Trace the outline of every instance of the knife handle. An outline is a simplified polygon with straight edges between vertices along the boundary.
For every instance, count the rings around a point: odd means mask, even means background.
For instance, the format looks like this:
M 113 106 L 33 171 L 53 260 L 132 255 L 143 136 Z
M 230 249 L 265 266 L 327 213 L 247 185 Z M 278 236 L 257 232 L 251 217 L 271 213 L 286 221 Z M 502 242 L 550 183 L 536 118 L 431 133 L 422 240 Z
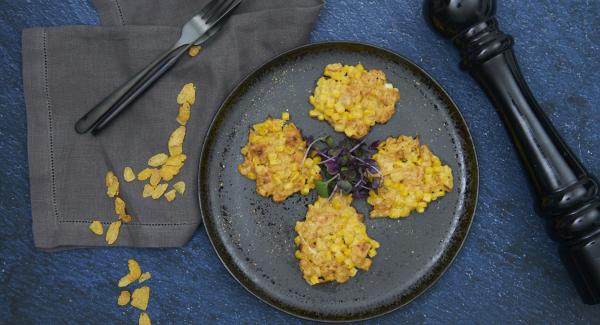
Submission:
M 455 45 L 461 52 L 461 68 L 470 72 L 490 97 L 506 126 L 533 183 L 540 200 L 540 213 L 548 219 L 551 236 L 559 242 L 559 252 L 584 301 L 589 304 L 600 304 L 600 199 L 597 180 L 590 176 L 559 135 L 535 99 L 522 75 L 512 50 L 513 38 L 499 30 L 495 16 L 495 0 L 426 0 L 425 9 L 434 27 L 445 36 L 452 37 Z
M 83 134 L 91 130 L 93 134 L 97 134 L 101 130 L 108 125 L 109 122 L 129 105 L 176 63 L 177 60 L 188 50 L 191 45 L 185 45 L 171 48 L 163 53 L 121 86 L 105 98 L 76 122 L 75 129 L 77 133 Z

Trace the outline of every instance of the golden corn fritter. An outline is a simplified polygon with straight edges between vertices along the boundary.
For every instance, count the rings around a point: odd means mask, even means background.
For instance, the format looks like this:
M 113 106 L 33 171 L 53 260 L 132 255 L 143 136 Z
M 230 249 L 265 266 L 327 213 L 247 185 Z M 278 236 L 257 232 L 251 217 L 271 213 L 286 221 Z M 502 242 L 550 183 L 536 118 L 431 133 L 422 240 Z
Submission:
M 293 123 L 287 122 L 290 113 L 282 113 L 282 119 L 275 119 L 269 118 L 264 122 L 253 125 L 249 133 L 248 143 L 240 150 L 245 159 L 238 167 L 240 173 L 252 180 L 256 180 L 256 190 L 259 195 L 266 197 L 272 196 L 273 201 L 281 202 L 296 192 L 306 195 L 315 187 L 314 181 L 321 180 L 319 163 L 321 158 L 316 156 L 304 158 L 307 147 L 306 141 L 302 137 L 300 130 Z
M 452 191 L 453 185 L 452 171 L 450 167 L 442 164 L 439 158 L 431 153 L 428 147 L 419 143 L 419 139 L 406 136 L 401 136 L 397 138 L 388 138 L 378 146 L 378 151 L 373 157 L 384 176 L 384 184 L 376 191 L 370 191 L 367 202 L 374 207 L 370 213 L 370 217 L 385 217 L 396 218 L 408 216 L 414 210 L 422 214 L 430 202 L 444 196 L 446 192 Z
M 351 205 L 352 195 L 343 196 L 335 195 L 329 202 L 326 198 L 319 197 L 314 204 L 309 205 L 305 220 L 297 222 L 295 228 L 298 235 L 295 239 L 295 244 L 299 247 L 295 253 L 305 280 L 311 285 L 333 281 L 344 283 L 351 277 L 356 276 L 357 268 L 367 271 L 372 263 L 371 257 L 376 256 L 376 249 L 380 246 L 378 242 L 368 237 L 362 216 Z
M 356 139 L 360 139 L 367 135 L 371 127 L 378 123 L 386 123 L 393 115 L 395 111 L 395 105 L 399 98 L 399 90 L 386 82 L 386 76 L 382 70 L 367 70 L 360 64 L 353 66 L 344 65 L 337 63 L 326 65 L 324 72 L 324 76 L 319 79 L 313 96 L 308 99 L 314 108 L 308 114 L 320 120 L 325 120 L 338 132 L 343 132 L 346 136 Z

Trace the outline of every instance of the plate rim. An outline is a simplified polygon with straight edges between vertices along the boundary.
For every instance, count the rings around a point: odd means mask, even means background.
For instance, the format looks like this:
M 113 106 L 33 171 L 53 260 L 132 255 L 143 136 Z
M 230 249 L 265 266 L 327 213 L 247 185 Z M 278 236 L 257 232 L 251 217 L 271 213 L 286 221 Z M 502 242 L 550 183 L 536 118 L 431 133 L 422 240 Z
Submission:
M 229 93 L 212 117 L 211 122 L 202 141 L 200 156 L 198 164 L 197 196 L 202 219 L 203 227 L 214 251 L 224 267 L 229 273 L 244 289 L 264 303 L 280 311 L 299 318 L 314 321 L 334 323 L 365 320 L 379 317 L 397 310 L 413 301 L 429 290 L 442 278 L 459 254 L 467 239 L 477 210 L 479 194 L 479 164 L 475 144 L 468 126 L 457 104 L 437 80 L 415 62 L 402 55 L 384 47 L 362 42 L 341 40 L 343 41 L 328 41 L 308 43 L 283 52 L 272 57 L 241 79 Z M 465 216 L 468 222 L 459 229 L 464 233 L 453 254 L 449 256 L 440 270 L 426 284 L 420 284 L 421 287 L 416 294 L 405 301 L 399 299 L 388 305 L 370 310 L 367 315 L 355 317 L 349 316 L 324 315 L 297 308 L 292 310 L 276 303 L 266 294 L 258 294 L 265 291 L 253 289 L 251 281 L 243 282 L 232 270 L 222 255 L 223 252 L 218 249 L 213 236 L 217 237 L 208 227 L 213 224 L 209 219 L 207 208 L 203 201 L 207 199 L 207 195 L 203 195 L 202 186 L 207 147 L 219 117 L 237 95 L 241 88 L 250 80 L 278 61 L 285 58 L 304 51 L 318 50 L 329 47 L 362 47 L 366 49 L 384 53 L 403 62 L 426 77 L 449 105 L 449 110 L 456 114 L 455 119 L 460 125 L 460 130 L 465 132 L 462 137 L 466 148 L 472 151 L 471 161 L 473 165 L 470 176 L 473 189 L 471 194 L 472 207 L 466 210 Z M 468 182 L 465 192 L 469 192 Z M 459 231 L 458 226 L 455 232 Z

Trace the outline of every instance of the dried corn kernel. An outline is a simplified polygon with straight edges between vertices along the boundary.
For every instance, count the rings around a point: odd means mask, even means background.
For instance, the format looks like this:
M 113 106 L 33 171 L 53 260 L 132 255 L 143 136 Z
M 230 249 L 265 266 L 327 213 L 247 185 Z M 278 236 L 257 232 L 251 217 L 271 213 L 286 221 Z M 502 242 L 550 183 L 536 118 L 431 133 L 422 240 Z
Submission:
M 145 184 L 143 190 L 143 198 L 150 197 L 154 193 L 155 187 L 149 184 Z
M 181 181 L 179 181 L 173 185 L 173 187 L 178 193 L 183 194 L 184 194 L 186 187 L 185 182 Z
M 240 150 L 245 159 L 243 163 L 238 166 L 238 172 L 252 180 L 256 180 L 256 190 L 259 195 L 267 197 L 272 196 L 273 201 L 280 202 L 296 192 L 308 194 L 303 188 L 314 188 L 314 182 L 321 179 L 319 163 L 320 157 L 304 158 L 307 145 L 300 132 L 293 123 L 277 119 L 268 118 L 265 122 L 254 124 L 248 135 L 248 143 Z M 304 160 L 315 162 L 311 167 L 306 167 Z
M 150 288 L 146 286 L 138 288 L 137 288 L 133 291 L 131 303 L 132 306 L 141 310 L 146 310 L 148 304 L 150 292 Z
M 193 57 L 197 56 L 200 52 L 202 48 L 201 46 L 197 45 L 193 46 L 191 46 L 188 51 L 189 56 L 192 57 Z
M 119 197 L 116 197 L 115 200 L 115 214 L 116 212 L 117 216 L 121 216 L 126 215 L 126 210 L 125 212 L 126 205 L 124 201 Z
M 121 225 L 121 221 L 115 221 L 110 224 L 107 231 L 106 236 L 106 242 L 110 245 L 111 245 L 117 240 L 119 233 Z
M 131 297 L 131 295 L 129 291 L 124 290 L 122 291 L 121 291 L 119 296 L 118 299 L 118 305 L 123 306 L 127 305 L 130 301 Z
M 321 120 L 325 120 L 338 132 L 343 132 L 348 137 L 358 139 L 362 138 L 368 133 L 370 128 L 377 123 L 386 123 L 393 115 L 395 111 L 395 105 L 399 98 L 399 91 L 386 82 L 386 75 L 380 70 L 372 70 L 368 71 L 360 64 L 353 66 L 344 65 L 338 63 L 327 65 L 324 70 L 324 76 L 319 79 L 313 95 L 308 100 L 313 107 L 308 116 Z
M 154 199 L 157 199 L 161 197 L 165 192 L 168 186 L 167 182 L 156 186 L 152 195 L 153 200 Z
M 125 167 L 123 173 L 124 179 L 126 182 L 130 182 L 133 181 L 136 177 L 131 167 Z
M 103 235 L 103 225 L 98 221 L 94 221 L 90 224 L 89 228 L 93 233 L 100 236 L 101 235 Z
M 370 217 L 388 217 L 392 218 L 407 217 L 414 209 L 419 213 L 423 213 L 428 204 L 451 191 L 453 187 L 453 180 L 452 171 L 449 166 L 442 165 L 440 159 L 432 153 L 426 145 L 421 145 L 418 138 L 413 138 L 405 136 L 401 136 L 397 138 L 388 138 L 378 146 L 378 152 L 372 157 L 377 163 L 384 178 L 383 186 L 374 191 L 370 191 L 367 201 L 373 208 L 370 213 Z
M 366 227 L 362 221 L 363 217 L 351 205 L 352 198 L 350 195 L 342 197 L 337 195 L 330 201 L 324 198 L 319 197 L 315 203 L 309 205 L 305 220 L 296 223 L 295 229 L 298 235 L 294 240 L 299 249 L 294 253 L 298 260 L 305 280 L 311 285 L 333 281 L 344 283 L 351 277 L 356 276 L 357 268 L 367 271 L 373 262 L 369 257 L 374 255 L 379 246 L 378 242 L 368 237 Z
M 173 189 L 164 194 L 164 196 L 168 202 L 172 202 L 176 197 L 176 191 L 177 190 Z
M 152 176 L 154 168 L 146 168 L 140 172 L 137 176 L 138 180 L 142 181 L 146 180 Z
M 192 82 L 184 85 L 180 93 L 178 94 L 177 99 L 177 103 L 181 105 L 185 103 L 190 103 L 188 104 L 193 105 L 195 102 L 195 98 L 196 92 L 195 87 Z
M 112 198 L 113 197 L 119 194 L 119 183 L 118 179 L 114 174 L 112 171 L 108 171 L 105 177 L 105 184 L 107 188 L 107 195 Z
M 139 278 L 139 283 L 142 283 L 150 279 L 151 277 L 151 273 L 149 272 L 144 272 L 144 274 L 143 272 Z
M 167 160 L 169 156 L 168 155 L 163 153 L 159 153 L 151 157 L 148 161 L 148 165 L 152 167 L 158 167 L 163 165 Z

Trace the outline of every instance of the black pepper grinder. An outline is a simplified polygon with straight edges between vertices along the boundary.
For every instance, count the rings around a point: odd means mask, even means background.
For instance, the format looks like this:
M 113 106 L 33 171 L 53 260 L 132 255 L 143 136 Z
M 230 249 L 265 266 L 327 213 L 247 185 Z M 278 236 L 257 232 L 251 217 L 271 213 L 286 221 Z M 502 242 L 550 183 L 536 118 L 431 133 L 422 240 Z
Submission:
M 526 168 L 540 200 L 540 213 L 548 219 L 549 233 L 558 242 L 560 255 L 576 285 L 584 302 L 590 304 L 600 304 L 600 199 L 597 180 L 587 172 L 562 139 L 536 101 L 522 75 L 512 50 L 513 38 L 499 30 L 495 16 L 496 0 L 425 0 L 425 14 L 435 29 L 445 36 L 451 38 L 461 54 L 461 68 L 470 72 L 491 99 L 504 122 Z

